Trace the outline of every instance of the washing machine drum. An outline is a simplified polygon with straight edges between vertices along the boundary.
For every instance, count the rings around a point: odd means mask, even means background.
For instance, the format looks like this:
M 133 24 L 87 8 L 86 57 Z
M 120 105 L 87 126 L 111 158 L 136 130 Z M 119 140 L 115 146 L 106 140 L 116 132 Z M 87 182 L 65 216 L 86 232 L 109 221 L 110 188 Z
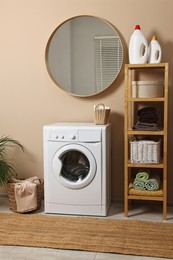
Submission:
M 93 179 L 96 173 L 96 162 L 94 157 L 92 153 L 85 147 L 81 145 L 77 144 L 67 144 L 69 145 L 62 146 L 55 154 L 52 161 L 52 169 L 55 176 L 62 185 L 71 189 L 77 189 L 82 188 L 88 185 Z

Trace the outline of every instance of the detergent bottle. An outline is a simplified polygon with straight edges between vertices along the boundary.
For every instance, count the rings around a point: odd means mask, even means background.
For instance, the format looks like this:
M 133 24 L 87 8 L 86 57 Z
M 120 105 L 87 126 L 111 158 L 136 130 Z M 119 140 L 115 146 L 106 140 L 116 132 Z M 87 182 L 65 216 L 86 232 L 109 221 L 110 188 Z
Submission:
M 160 63 L 162 54 L 161 46 L 160 45 L 156 38 L 155 34 L 152 38 L 152 39 L 149 45 L 148 56 L 148 63 Z
M 135 29 L 130 38 L 129 47 L 129 60 L 130 64 L 143 64 L 147 63 L 148 55 L 148 43 L 143 34 L 141 31 L 140 25 L 136 25 Z

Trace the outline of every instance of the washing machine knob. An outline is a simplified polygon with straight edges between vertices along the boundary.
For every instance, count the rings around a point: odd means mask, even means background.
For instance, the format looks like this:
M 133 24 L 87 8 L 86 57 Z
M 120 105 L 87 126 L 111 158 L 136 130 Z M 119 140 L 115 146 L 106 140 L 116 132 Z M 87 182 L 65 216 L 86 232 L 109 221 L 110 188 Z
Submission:
M 76 139 L 76 136 L 75 135 L 71 135 L 71 139 L 74 140 Z

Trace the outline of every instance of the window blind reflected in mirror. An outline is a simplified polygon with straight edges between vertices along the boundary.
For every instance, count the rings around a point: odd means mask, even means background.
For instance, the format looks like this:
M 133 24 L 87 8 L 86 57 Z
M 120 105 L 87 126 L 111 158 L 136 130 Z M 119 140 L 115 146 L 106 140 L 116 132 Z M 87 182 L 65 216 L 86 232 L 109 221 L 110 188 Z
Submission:
M 114 81 L 115 77 L 116 74 L 117 76 L 121 67 L 123 58 L 123 54 L 121 45 L 120 40 L 118 36 L 99 36 L 94 38 L 95 46 L 95 63 L 96 83 L 96 91 L 98 92 L 102 90 L 108 85 L 109 85 Z

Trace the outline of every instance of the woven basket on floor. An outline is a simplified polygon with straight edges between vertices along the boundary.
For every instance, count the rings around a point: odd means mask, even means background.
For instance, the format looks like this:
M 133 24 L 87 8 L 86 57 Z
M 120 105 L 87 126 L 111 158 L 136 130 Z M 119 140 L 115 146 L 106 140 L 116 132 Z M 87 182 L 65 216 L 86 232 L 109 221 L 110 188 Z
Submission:
M 14 189 L 15 183 L 10 183 L 10 181 L 7 185 L 7 189 L 9 202 L 9 206 L 11 211 L 16 212 L 17 212 L 17 206 L 15 197 L 15 193 Z M 37 208 L 35 210 L 39 209 L 41 207 L 41 203 L 43 196 L 43 188 L 44 184 L 43 180 L 40 179 L 40 184 L 37 184 Z

